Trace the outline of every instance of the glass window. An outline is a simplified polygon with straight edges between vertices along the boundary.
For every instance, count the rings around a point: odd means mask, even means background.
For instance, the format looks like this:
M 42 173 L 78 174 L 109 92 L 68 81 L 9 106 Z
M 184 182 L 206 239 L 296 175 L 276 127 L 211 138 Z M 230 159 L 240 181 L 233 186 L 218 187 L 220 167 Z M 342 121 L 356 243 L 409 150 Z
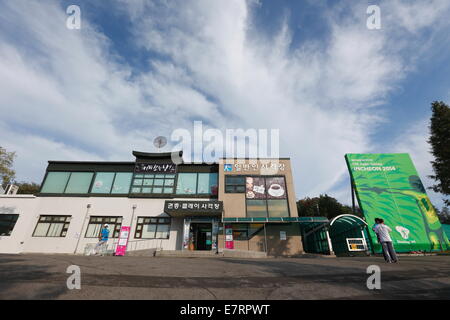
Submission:
M 169 239 L 170 229 L 170 218 L 152 218 L 138 217 L 137 224 L 135 232 L 135 238 L 148 239 Z
M 104 224 L 108 224 L 108 228 L 110 232 L 109 235 L 110 238 L 117 238 L 119 235 L 122 222 L 122 217 L 106 216 L 99 217 L 91 216 L 90 219 L 85 236 L 87 238 L 99 238 L 101 230 Z
M 81 194 L 88 193 L 90 185 L 92 180 L 93 174 L 92 172 L 72 172 L 70 176 L 69 181 L 66 188 L 65 193 L 74 194 Z
M 65 237 L 67 233 L 69 226 L 71 216 L 43 216 L 41 215 L 33 233 L 33 237 Z
M 173 175 L 155 174 L 145 174 L 145 176 L 143 175 L 135 175 L 135 178 L 133 181 L 133 186 L 130 193 L 149 194 L 161 194 L 163 193 L 168 194 L 173 193 L 173 188 L 174 182 Z M 137 180 L 136 178 L 138 176 L 140 177 Z
M 114 194 L 128 194 L 129 192 L 132 176 L 133 174 L 130 172 L 125 172 L 121 173 L 117 172 L 115 176 L 113 187 L 111 193 Z
M 197 193 L 200 194 L 208 194 L 217 195 L 218 189 L 218 184 L 217 182 L 218 178 L 218 174 L 216 173 L 199 173 L 198 176 L 198 180 Z
M 110 172 L 97 172 L 96 175 L 92 188 L 91 193 L 108 194 L 111 192 L 111 189 L 115 174 L 116 173 Z
M 267 211 L 266 200 L 248 200 L 246 201 L 247 209 L 247 217 L 267 217 Z
M 289 217 L 289 213 L 288 204 L 286 199 L 282 200 L 267 200 L 268 207 L 269 217 Z
M 245 183 L 245 177 L 243 176 L 237 176 L 227 175 L 229 176 L 225 176 L 225 192 L 228 193 L 244 193 L 245 191 L 246 184 Z
M 14 227 L 19 216 L 18 214 L 0 214 L 0 236 L 10 236 Z
M 197 173 L 179 173 L 177 183 L 176 194 L 195 194 L 196 192 L 197 180 Z
M 42 188 L 41 191 L 43 193 L 63 193 L 70 175 L 70 172 L 48 172 Z

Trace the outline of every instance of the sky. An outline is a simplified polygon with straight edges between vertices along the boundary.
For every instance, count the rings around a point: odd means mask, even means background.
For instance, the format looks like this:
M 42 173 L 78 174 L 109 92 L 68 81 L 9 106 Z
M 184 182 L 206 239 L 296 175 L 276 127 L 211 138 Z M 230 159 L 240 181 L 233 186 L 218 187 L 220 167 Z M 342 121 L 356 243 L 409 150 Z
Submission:
M 292 159 L 297 199 L 326 193 L 347 204 L 351 203 L 349 177 L 344 158 L 345 153 L 410 153 L 426 188 L 434 183 L 427 177 L 432 173 L 430 147 L 427 142 L 429 134 L 430 103 L 436 100 L 450 103 L 450 2 L 446 0 L 371 1 L 203 0 L 191 1 L 59 0 L 0 0 L 0 145 L 10 151 L 16 151 L 15 169 L 18 181 L 42 182 L 48 160 L 74 160 L 133 161 L 132 150 L 156 152 L 153 141 L 158 135 L 170 138 L 175 129 L 193 130 L 193 121 L 202 121 L 204 128 L 231 129 L 279 129 L 280 156 Z M 81 29 L 68 29 L 66 23 L 70 16 L 66 11 L 68 5 L 79 5 L 81 12 Z M 380 7 L 381 29 L 371 29 L 367 26 L 369 4 Z M 442 196 L 429 191 L 430 198 L 437 207 L 442 207 Z M 173 146 L 169 138 L 168 150 Z

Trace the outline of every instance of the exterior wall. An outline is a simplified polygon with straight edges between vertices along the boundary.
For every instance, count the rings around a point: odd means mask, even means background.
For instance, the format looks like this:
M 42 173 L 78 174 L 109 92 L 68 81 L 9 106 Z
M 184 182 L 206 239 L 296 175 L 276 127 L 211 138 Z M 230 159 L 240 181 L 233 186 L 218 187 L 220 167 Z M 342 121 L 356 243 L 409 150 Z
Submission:
M 285 176 L 289 209 L 291 217 L 298 217 L 295 192 L 292 173 L 291 164 L 289 159 L 260 159 L 256 160 L 252 159 L 221 159 L 219 162 L 219 200 L 223 201 L 224 205 L 224 212 L 223 216 L 226 218 L 246 218 L 245 193 L 225 193 L 225 176 L 232 175 L 274 175 Z M 224 164 L 251 164 L 253 163 L 257 163 L 261 169 L 261 164 L 266 163 L 273 164 L 277 163 L 284 166 L 284 170 L 279 170 L 276 172 L 269 170 L 260 169 L 256 170 L 246 170 L 242 169 L 238 171 L 236 170 L 224 172 Z
M 0 196 L 0 214 L 11 213 L 20 215 L 10 237 L 0 237 L 0 253 L 29 253 L 33 252 L 46 253 L 83 253 L 86 245 L 97 243 L 97 238 L 84 238 L 88 225 L 90 216 L 123 216 L 122 226 L 131 226 L 131 232 L 129 240 L 129 250 L 136 250 L 152 248 L 161 248 L 165 250 L 181 249 L 183 221 L 181 218 L 171 218 L 170 239 L 134 239 L 136 223 L 139 216 L 152 217 L 168 217 L 163 211 L 165 199 L 151 199 L 100 197 L 45 197 L 23 196 Z M 66 237 L 36 237 L 32 236 L 40 215 L 68 215 L 72 216 Z M 118 238 L 109 238 L 108 247 L 112 249 Z M 133 216 L 133 205 L 137 205 Z M 88 203 L 92 206 L 87 208 Z
M 268 254 L 270 256 L 288 256 L 299 255 L 304 252 L 302 242 L 299 224 L 293 223 L 291 224 L 266 224 L 266 230 Z M 265 252 L 265 247 L 266 243 L 264 229 L 263 229 L 249 240 L 234 240 L 234 249 L 239 250 L 244 250 L 261 252 Z M 224 247 L 224 238 L 223 233 L 219 235 L 219 248 L 221 251 Z M 286 231 L 286 240 L 280 240 L 280 231 Z

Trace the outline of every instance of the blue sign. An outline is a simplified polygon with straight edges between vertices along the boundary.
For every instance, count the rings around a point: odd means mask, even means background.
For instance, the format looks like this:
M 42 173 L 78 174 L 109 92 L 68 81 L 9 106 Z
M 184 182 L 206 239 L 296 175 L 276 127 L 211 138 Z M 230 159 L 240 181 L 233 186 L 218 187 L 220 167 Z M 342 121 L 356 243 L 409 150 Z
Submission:
M 233 169 L 233 165 L 231 164 L 224 164 L 224 172 L 231 172 Z

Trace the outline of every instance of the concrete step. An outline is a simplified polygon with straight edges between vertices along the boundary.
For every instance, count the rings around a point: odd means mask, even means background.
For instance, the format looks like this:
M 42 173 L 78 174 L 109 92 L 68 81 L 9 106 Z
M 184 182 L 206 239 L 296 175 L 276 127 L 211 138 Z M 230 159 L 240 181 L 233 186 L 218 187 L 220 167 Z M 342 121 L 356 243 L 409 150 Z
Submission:
M 155 256 L 156 251 L 157 252 L 156 248 L 151 248 L 153 249 L 138 250 L 128 251 L 126 252 L 126 256 L 142 256 L 151 257 Z
M 200 251 L 180 250 L 164 250 L 160 251 L 156 251 L 155 256 L 158 257 L 216 257 L 223 256 L 223 254 L 221 253 L 216 253 L 216 251 Z

